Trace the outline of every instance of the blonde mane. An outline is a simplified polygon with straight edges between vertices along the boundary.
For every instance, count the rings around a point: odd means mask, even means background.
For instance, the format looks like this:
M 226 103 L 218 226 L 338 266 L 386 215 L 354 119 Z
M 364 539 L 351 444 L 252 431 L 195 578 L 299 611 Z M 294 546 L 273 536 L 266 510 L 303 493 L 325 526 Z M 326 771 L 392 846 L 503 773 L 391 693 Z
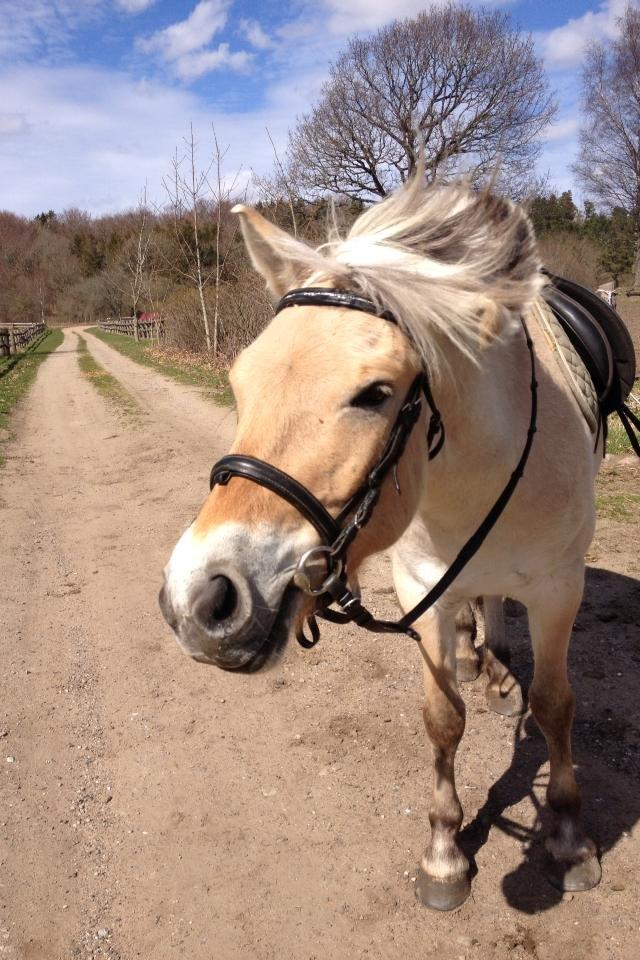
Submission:
M 299 280 L 305 284 L 322 282 L 359 292 L 375 302 L 379 308 L 392 311 L 431 369 L 439 367 L 442 335 L 471 357 L 477 359 L 479 346 L 489 333 L 509 332 L 513 319 L 530 307 L 544 285 L 533 230 L 525 212 L 511 201 L 473 190 L 468 183 L 425 185 L 421 178 L 416 178 L 360 215 L 344 239 L 334 229 L 328 241 L 315 250 L 291 239 L 292 249 L 280 252 L 294 262 Z

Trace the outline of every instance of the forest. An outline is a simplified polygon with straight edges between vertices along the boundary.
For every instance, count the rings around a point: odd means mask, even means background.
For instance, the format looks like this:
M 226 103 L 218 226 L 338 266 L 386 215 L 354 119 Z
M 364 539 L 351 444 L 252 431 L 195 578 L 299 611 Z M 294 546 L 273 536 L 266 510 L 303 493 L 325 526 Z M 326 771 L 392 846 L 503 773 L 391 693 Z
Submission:
M 0 323 L 44 320 L 51 325 L 92 324 L 104 318 L 160 313 L 167 347 L 207 353 L 225 363 L 253 339 L 272 314 L 269 299 L 245 253 L 232 207 L 237 201 L 256 203 L 267 218 L 315 245 L 322 243 L 329 231 L 345 231 L 364 206 L 386 195 L 421 168 L 430 182 L 463 175 L 480 189 L 487 186 L 526 205 L 538 237 L 542 261 L 549 270 L 594 288 L 609 279 L 617 286 L 640 289 L 640 165 L 636 148 L 640 101 L 634 64 L 640 61 L 640 11 L 630 5 L 620 22 L 620 38 L 607 48 L 595 42 L 584 53 L 580 154 L 570 167 L 584 203 L 576 203 L 571 191 L 558 192 L 547 180 L 534 174 L 545 132 L 556 116 L 557 105 L 532 37 L 517 30 L 508 14 L 452 3 L 393 23 L 366 38 L 354 36 L 333 64 L 308 114 L 296 118 L 282 158 L 274 147 L 273 173 L 241 185 L 237 174 L 225 170 L 226 149 L 212 129 L 208 142 L 198 142 L 191 125 L 168 162 L 159 202 L 148 202 L 145 187 L 135 208 L 99 217 L 78 209 L 46 210 L 29 219 L 0 211 Z

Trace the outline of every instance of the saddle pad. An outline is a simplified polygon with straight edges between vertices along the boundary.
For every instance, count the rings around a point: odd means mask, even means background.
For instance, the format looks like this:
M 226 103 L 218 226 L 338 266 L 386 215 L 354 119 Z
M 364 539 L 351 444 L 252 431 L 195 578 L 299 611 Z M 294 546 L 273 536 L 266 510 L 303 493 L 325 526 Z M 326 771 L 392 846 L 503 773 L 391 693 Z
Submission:
M 596 434 L 600 414 L 598 398 L 593 382 L 587 369 L 554 313 L 545 301 L 537 301 L 533 311 L 561 370 L 582 413 L 592 433 Z

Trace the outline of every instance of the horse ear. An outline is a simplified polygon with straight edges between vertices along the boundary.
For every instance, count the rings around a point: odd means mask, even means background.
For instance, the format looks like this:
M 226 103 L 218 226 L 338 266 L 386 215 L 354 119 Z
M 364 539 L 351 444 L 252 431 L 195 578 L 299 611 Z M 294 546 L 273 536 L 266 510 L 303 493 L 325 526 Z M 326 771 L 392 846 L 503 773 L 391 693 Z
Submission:
M 267 220 L 255 210 L 242 204 L 233 207 L 231 212 L 239 216 L 244 241 L 254 267 L 265 278 L 268 288 L 276 298 L 282 297 L 286 292 L 300 284 L 311 271 L 304 265 L 309 263 L 313 252 L 308 246 L 296 240 L 284 231 Z

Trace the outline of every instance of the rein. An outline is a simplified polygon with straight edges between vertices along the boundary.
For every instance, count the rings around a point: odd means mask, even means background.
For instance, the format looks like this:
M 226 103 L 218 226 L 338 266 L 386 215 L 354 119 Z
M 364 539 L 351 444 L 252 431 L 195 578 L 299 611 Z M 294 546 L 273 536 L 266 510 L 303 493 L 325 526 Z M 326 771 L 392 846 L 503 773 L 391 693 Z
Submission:
M 378 501 L 384 480 L 392 470 L 398 495 L 397 467 L 409 437 L 420 415 L 423 396 L 431 412 L 427 432 L 428 460 L 434 459 L 444 446 L 445 431 L 441 416 L 433 398 L 427 373 L 423 371 L 414 378 L 379 459 L 335 519 L 309 490 L 291 476 L 263 460 L 239 454 L 226 455 L 213 466 L 210 478 L 210 490 L 217 484 L 225 485 L 234 477 L 242 477 L 267 488 L 292 504 L 318 532 L 322 543 L 308 550 L 300 557 L 293 578 L 294 584 L 307 595 L 317 597 L 321 606 L 308 619 L 312 639 L 306 637 L 301 627 L 297 634 L 298 643 L 309 649 L 318 642 L 320 635 L 316 617 L 342 624 L 352 622 L 372 632 L 404 634 L 419 642 L 420 636 L 410 625 L 434 605 L 476 553 L 505 509 L 522 475 L 531 450 L 537 422 L 537 386 L 533 345 L 525 320 L 521 317 L 531 368 L 531 406 L 530 421 L 522 454 L 502 492 L 481 524 L 463 546 L 450 566 L 424 598 L 398 621 L 379 620 L 364 607 L 360 599 L 349 586 L 346 559 L 347 551 L 359 532 L 368 522 Z M 398 322 L 389 311 L 379 311 L 373 302 L 349 291 L 310 287 L 290 291 L 277 304 L 275 313 L 294 305 L 332 306 L 362 311 L 393 323 Z M 314 566 L 319 560 L 326 564 L 326 576 L 319 586 L 314 585 Z M 341 610 L 329 609 L 334 602 Z

